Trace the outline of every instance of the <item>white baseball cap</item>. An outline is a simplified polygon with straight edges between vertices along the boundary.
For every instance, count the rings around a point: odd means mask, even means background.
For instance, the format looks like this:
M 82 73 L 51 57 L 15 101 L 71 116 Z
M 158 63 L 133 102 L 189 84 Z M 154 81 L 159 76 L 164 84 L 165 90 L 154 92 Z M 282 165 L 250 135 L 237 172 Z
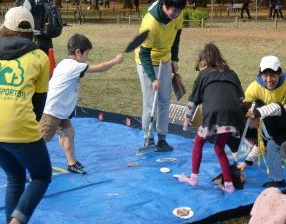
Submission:
M 276 56 L 268 55 L 269 56 L 265 56 L 261 59 L 260 66 L 260 71 L 262 72 L 267 69 L 272 69 L 270 70 L 277 71 L 281 65 L 281 64 L 279 60 Z
M 3 24 L 7 29 L 18 32 L 33 32 L 34 28 L 34 20 L 32 15 L 30 11 L 26 8 L 22 6 L 18 6 L 20 7 L 14 7 L 9 9 L 5 15 L 4 23 Z M 26 21 L 32 26 L 28 28 L 27 29 L 23 28 L 19 28 L 19 23 Z

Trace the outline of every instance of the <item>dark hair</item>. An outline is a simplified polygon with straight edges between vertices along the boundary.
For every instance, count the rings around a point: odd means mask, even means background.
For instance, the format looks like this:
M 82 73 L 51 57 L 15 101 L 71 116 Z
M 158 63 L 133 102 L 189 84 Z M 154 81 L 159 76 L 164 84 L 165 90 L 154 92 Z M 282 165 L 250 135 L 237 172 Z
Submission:
M 181 9 L 185 8 L 186 4 L 186 0 L 162 0 L 164 5 L 168 8 L 173 7 L 180 9 Z
M 282 68 L 280 67 L 276 70 L 278 71 L 275 71 L 271 69 L 265 69 L 262 73 L 261 69 L 259 69 L 259 73 L 261 76 L 264 72 L 269 71 L 274 74 L 280 75 L 281 73 L 282 75 Z
M 69 40 L 67 46 L 68 51 L 68 55 L 74 55 L 76 50 L 79 49 L 81 53 L 83 53 L 87 50 L 88 50 L 92 49 L 92 45 L 89 39 L 83 35 L 78 34 L 74 34 Z
M 0 37 L 4 37 L 19 36 L 31 39 L 33 39 L 33 32 L 25 32 L 13 31 L 9 29 L 4 26 L 2 26 L 0 30 Z M 18 28 L 26 29 L 30 29 L 31 28 L 31 24 L 27 21 L 23 21 L 19 23 Z
M 212 43 L 209 43 L 205 45 L 203 49 L 200 53 L 197 61 L 195 67 L 196 70 L 199 71 L 199 65 L 201 61 L 205 60 L 207 65 L 207 68 L 210 69 L 217 69 L 222 72 L 229 69 L 229 67 L 224 59 L 223 59 L 221 54 L 220 51 L 216 45 Z

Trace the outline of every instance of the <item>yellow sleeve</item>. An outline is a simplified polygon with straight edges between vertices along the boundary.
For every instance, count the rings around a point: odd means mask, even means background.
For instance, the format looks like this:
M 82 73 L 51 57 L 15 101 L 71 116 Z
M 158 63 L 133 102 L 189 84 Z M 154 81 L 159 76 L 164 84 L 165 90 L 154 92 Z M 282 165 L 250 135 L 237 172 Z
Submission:
M 183 11 L 176 20 L 178 29 L 182 29 L 183 27 Z
M 153 48 L 156 38 L 157 34 L 156 23 L 157 23 L 155 19 L 152 17 L 150 13 L 147 13 L 143 19 L 140 29 L 140 33 L 145 31 L 148 30 L 149 30 L 148 36 L 146 40 L 141 44 L 142 47 L 147 48 Z
M 45 55 L 41 55 L 41 62 L 42 60 L 40 67 L 40 73 L 36 81 L 35 86 L 35 92 L 39 93 L 43 93 L 48 91 L 49 74 L 50 66 L 49 58 L 44 54 Z
M 258 91 L 259 92 L 258 90 L 256 81 L 255 81 L 251 83 L 247 88 L 245 92 L 245 97 L 244 101 L 247 102 L 253 102 L 259 99 L 259 97 L 257 95 Z

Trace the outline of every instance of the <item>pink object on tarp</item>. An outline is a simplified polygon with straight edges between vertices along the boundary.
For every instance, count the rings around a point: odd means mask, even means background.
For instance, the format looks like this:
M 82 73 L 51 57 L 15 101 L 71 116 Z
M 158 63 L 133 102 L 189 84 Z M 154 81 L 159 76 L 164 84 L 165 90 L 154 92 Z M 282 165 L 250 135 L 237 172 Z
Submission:
M 285 224 L 286 222 L 286 214 L 285 210 L 286 206 L 286 195 L 281 192 L 278 188 L 270 187 L 272 188 L 268 188 L 262 192 L 261 193 L 257 198 L 251 211 L 251 218 L 249 224 L 261 224 L 265 223 L 270 224 Z

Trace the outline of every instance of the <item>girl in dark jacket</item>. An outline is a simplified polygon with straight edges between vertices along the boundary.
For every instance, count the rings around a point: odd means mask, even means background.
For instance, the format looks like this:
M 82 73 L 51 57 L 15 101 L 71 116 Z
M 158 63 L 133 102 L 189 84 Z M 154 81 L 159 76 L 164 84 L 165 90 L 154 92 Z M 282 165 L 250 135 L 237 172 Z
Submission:
M 234 187 L 232 182 L 231 171 L 228 159 L 225 153 L 224 148 L 231 136 L 239 137 L 239 129 L 241 129 L 242 113 L 240 109 L 240 102 L 244 97 L 244 95 L 239 78 L 234 71 L 230 69 L 226 62 L 222 57 L 220 52 L 216 45 L 209 43 L 204 48 L 199 55 L 196 67 L 200 72 L 194 84 L 193 90 L 189 98 L 189 102 L 187 106 L 187 110 L 185 118 L 184 127 L 186 129 L 191 126 L 191 118 L 192 118 L 196 108 L 200 104 L 202 104 L 202 112 L 203 118 L 202 123 L 195 138 L 194 142 L 192 158 L 192 174 L 190 178 L 183 175 L 179 175 L 179 181 L 188 183 L 193 186 L 198 185 L 198 179 L 199 169 L 202 158 L 202 149 L 208 137 L 216 136 L 214 147 L 215 152 L 219 160 L 225 182 L 224 186 L 221 186 L 221 189 L 229 193 L 234 192 Z

